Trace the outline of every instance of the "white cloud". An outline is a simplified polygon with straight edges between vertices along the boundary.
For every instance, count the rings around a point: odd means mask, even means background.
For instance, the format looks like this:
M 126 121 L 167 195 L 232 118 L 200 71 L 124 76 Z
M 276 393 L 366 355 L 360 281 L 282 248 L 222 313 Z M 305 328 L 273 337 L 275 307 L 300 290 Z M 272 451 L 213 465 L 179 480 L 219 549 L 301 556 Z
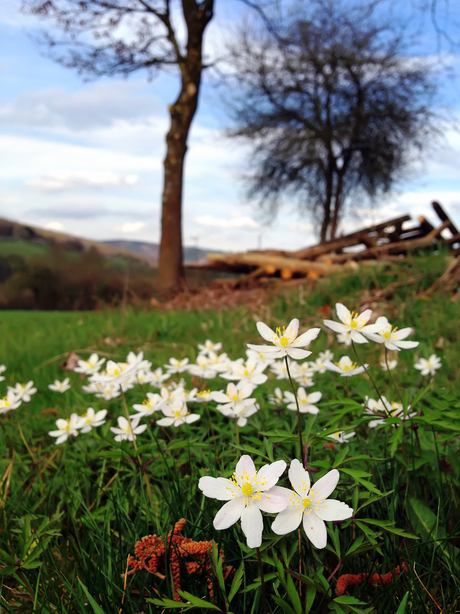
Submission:
M 145 122 L 148 118 L 162 110 L 164 105 L 148 91 L 146 83 L 119 81 L 113 82 L 101 82 L 90 85 L 85 85 L 78 91 L 68 92 L 60 88 L 27 91 L 15 97 L 0 102 L 0 123 L 7 127 L 16 126 L 35 128 L 42 130 L 49 127 L 65 127 L 77 132 L 94 128 L 110 126 L 118 120 L 141 120 Z
M 44 226 L 45 229 L 54 231 L 58 232 L 62 232 L 64 229 L 64 225 L 61 223 L 57 221 L 51 221 Z
M 225 228 L 241 228 L 259 229 L 259 224 L 255 220 L 248 216 L 240 216 L 229 219 L 215 217 L 211 215 L 203 215 L 195 218 L 194 222 L 202 226 Z
M 140 222 L 127 222 L 122 225 L 122 226 L 117 228 L 116 230 L 123 233 L 131 234 L 135 234 L 140 232 L 144 229 L 145 229 L 147 225 L 146 222 L 142 222 L 138 221 Z
M 26 181 L 25 185 L 30 188 L 36 189 L 47 192 L 84 188 L 96 188 L 120 186 L 124 185 L 133 186 L 137 183 L 139 179 L 137 175 L 123 175 L 109 171 L 91 171 L 89 170 L 77 172 L 68 170 L 55 170 L 40 178 Z

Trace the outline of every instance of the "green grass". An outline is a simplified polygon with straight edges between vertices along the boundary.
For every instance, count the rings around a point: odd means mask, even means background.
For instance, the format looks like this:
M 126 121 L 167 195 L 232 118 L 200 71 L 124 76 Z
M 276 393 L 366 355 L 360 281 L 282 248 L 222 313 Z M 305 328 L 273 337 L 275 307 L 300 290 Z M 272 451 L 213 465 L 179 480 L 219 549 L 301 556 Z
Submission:
M 47 246 L 27 241 L 13 240 L 15 241 L 0 241 L 0 256 L 4 257 L 13 255 L 22 257 L 27 259 L 31 259 L 38 256 L 42 256 L 46 252 Z
M 455 612 L 460 608 L 459 467 L 460 404 L 458 400 L 458 336 L 460 313 L 451 292 L 443 289 L 424 299 L 423 293 L 447 266 L 443 256 L 415 259 L 403 267 L 335 279 L 273 295 L 254 314 L 250 305 L 230 311 L 170 312 L 108 310 L 97 312 L 0 312 L 0 358 L 8 367 L 0 387 L 33 380 L 38 390 L 31 402 L 0 417 L 0 565 L 8 565 L 8 556 L 26 563 L 0 574 L 0 612 L 121 612 L 130 614 L 165 611 L 169 602 L 157 605 L 148 600 L 175 599 L 169 568 L 160 571 L 164 579 L 144 571 L 128 576 L 125 590 L 122 574 L 138 540 L 148 534 L 165 535 L 182 516 L 187 520 L 183 535 L 197 541 L 216 540 L 234 571 L 224 582 L 217 553 L 211 564 L 215 595 L 211 597 L 203 575 L 183 575 L 182 589 L 224 612 L 263 612 L 263 594 L 256 552 L 248 548 L 238 523 L 224 531 L 216 531 L 211 523 L 222 503 L 202 496 L 197 486 L 200 475 L 231 477 L 238 453 L 250 453 L 258 467 L 273 460 L 299 458 L 296 413 L 275 410 L 268 403 L 268 394 L 278 385 L 289 391 L 288 382 L 275 380 L 273 375 L 255 393 L 261 408 L 240 431 L 239 449 L 233 422 L 213 409 L 197 406 L 201 421 L 177 429 L 157 427 L 154 419 L 137 441 L 137 450 L 129 443 L 116 444 L 109 429 L 125 411 L 121 399 L 106 401 L 82 393 L 80 375 L 61 371 L 59 366 L 69 351 L 79 351 L 85 358 L 92 350 L 115 360 L 124 360 L 129 350 L 143 351 L 153 368 L 165 364 L 170 357 L 196 359 L 197 344 L 209 339 L 220 342 L 233 360 L 244 355 L 247 342 L 260 343 L 254 321 L 261 320 L 276 328 L 298 316 L 302 330 L 322 324 L 328 306 L 333 307 L 337 299 L 358 312 L 360 299 L 392 282 L 424 274 L 416 284 L 405 283 L 390 297 L 370 306 L 379 315 L 386 315 L 393 324 L 415 328 L 410 338 L 421 342 L 416 350 L 401 350 L 394 378 L 405 401 L 413 404 L 421 389 L 425 392 L 416 405 L 415 430 L 406 426 L 369 429 L 360 407 L 365 395 L 377 396 L 363 374 L 348 380 L 332 373 L 316 374 L 313 389 L 323 392 L 318 416 L 303 415 L 303 439 L 308 445 L 308 466 L 314 481 L 336 465 L 341 473 L 336 497 L 354 508 L 355 517 L 337 525 L 330 523 L 327 549 L 313 550 L 302 531 L 300 558 L 297 532 L 280 538 L 269 531 L 273 518 L 266 516 L 261 556 L 267 596 L 267 612 L 370 612 L 374 613 L 433 612 Z M 55 427 L 55 418 L 84 413 L 89 406 L 108 409 L 107 424 L 57 447 L 47 433 Z M 348 588 L 344 598 L 336 599 L 336 579 L 343 574 L 386 574 L 403 561 L 407 570 L 387 584 L 375 585 L 369 581 Z M 391 400 L 398 400 L 389 378 L 380 370 L 381 346 L 371 344 L 357 349 L 371 366 L 378 386 Z M 422 378 L 413 366 L 416 356 L 427 357 L 434 352 L 442 359 L 442 368 L 433 379 Z M 336 358 L 353 352 L 339 344 L 324 330 L 310 347 L 312 360 L 329 346 Z M 348 444 L 331 444 L 323 435 L 323 428 L 344 428 L 357 432 Z M 47 384 L 69 375 L 73 388 L 62 396 L 49 390 Z M 141 402 L 152 388 L 138 386 L 126 392 L 127 406 Z M 218 379 L 192 382 L 216 390 L 225 388 L 228 381 Z M 27 568 L 27 561 L 35 549 L 40 566 Z M 290 486 L 285 474 L 279 485 Z M 207 611 L 201 603 L 194 611 Z

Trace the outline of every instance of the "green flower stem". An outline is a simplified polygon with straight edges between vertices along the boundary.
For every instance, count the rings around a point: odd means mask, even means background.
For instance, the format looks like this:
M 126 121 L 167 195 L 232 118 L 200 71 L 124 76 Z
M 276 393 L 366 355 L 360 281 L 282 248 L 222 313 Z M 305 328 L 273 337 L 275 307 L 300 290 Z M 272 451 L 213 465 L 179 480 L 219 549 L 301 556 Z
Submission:
M 303 443 L 302 432 L 301 416 L 300 411 L 297 394 L 294 385 L 290 372 L 288 362 L 288 358 L 289 357 L 285 356 L 285 362 L 288 376 L 295 398 L 297 410 L 297 416 L 299 439 L 300 450 L 300 454 L 301 462 L 305 468 L 305 452 Z
M 263 606 L 263 610 L 264 614 L 267 614 L 268 610 L 267 609 L 267 605 L 266 590 L 264 578 L 262 562 L 259 548 L 256 548 L 259 567 L 260 576 L 261 580 L 262 592 Z
M 386 346 L 384 346 L 385 348 L 385 361 L 390 378 L 399 398 L 404 410 L 404 402 L 398 386 L 397 386 L 389 367 L 388 355 L 388 351 Z
M 382 400 L 382 404 L 384 405 L 383 401 L 382 396 L 370 372 L 366 367 L 364 363 L 361 360 L 357 352 L 356 347 L 354 341 L 352 341 L 352 346 L 356 357 L 359 363 L 363 368 L 366 374 L 370 380 L 374 388 L 375 389 L 379 399 Z
M 236 438 L 238 447 L 240 445 L 239 432 L 238 419 L 236 416 L 235 420 Z M 237 463 L 239 459 L 239 450 L 237 447 Z

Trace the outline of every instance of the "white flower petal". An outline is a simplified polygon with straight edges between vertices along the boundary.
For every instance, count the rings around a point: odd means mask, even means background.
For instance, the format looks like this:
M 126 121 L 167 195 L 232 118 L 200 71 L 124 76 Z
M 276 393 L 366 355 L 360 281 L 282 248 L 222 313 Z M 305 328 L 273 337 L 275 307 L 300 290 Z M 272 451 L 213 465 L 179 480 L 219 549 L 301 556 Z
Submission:
M 399 340 L 396 342 L 399 347 L 403 349 L 411 349 L 417 347 L 419 344 L 419 342 L 411 341 L 399 341 Z
M 341 303 L 336 303 L 336 311 L 337 315 L 342 322 L 345 323 L 350 321 L 351 319 L 351 314 L 349 310 Z
M 263 520 L 261 512 L 257 506 L 251 504 L 243 509 L 241 516 L 241 528 L 247 539 L 247 545 L 251 548 L 259 548 L 262 542 Z
M 245 471 L 251 479 L 255 475 L 256 469 L 253 461 L 249 455 L 243 455 L 239 460 L 236 466 L 235 473 L 236 479 L 239 480 Z
M 160 426 L 170 426 L 174 423 L 175 419 L 173 418 L 165 417 L 167 418 L 163 418 L 157 421 L 156 424 Z
M 333 492 L 337 485 L 339 478 L 339 472 L 337 469 L 333 469 L 317 481 L 314 485 L 315 494 L 315 498 L 326 498 Z
M 244 509 L 244 504 L 240 501 L 236 499 L 232 499 L 225 504 L 218 512 L 215 517 L 213 523 L 214 528 L 218 530 L 223 530 L 228 528 L 240 519 L 242 513 Z
M 342 502 L 333 499 L 329 499 L 320 504 L 318 511 L 315 507 L 315 512 L 322 520 L 327 521 L 337 521 L 344 520 L 350 518 L 353 514 L 353 509 L 346 504 Z
M 312 328 L 307 331 L 295 339 L 295 341 L 290 345 L 293 347 L 303 347 L 309 345 L 313 340 L 317 338 L 322 329 L 318 328 Z
M 285 535 L 297 529 L 300 525 L 302 518 L 302 513 L 301 506 L 298 510 L 292 505 L 288 505 L 285 510 L 279 513 L 272 525 L 271 528 L 274 533 L 278 535 Z
M 284 335 L 287 338 L 291 341 L 293 341 L 297 337 L 299 326 L 299 321 L 297 318 L 293 318 L 286 328 Z
M 293 459 L 291 463 L 288 474 L 291 483 L 294 489 L 299 495 L 302 498 L 306 497 L 308 492 L 310 488 L 310 477 L 308 471 L 305 470 L 302 464 L 298 459 Z
M 343 333 L 348 331 L 350 329 L 342 323 L 340 323 L 330 320 L 323 320 L 323 323 L 329 328 L 335 332 L 339 333 Z
M 286 461 L 280 460 L 267 465 L 265 465 L 258 471 L 257 476 L 258 483 L 262 485 L 261 490 L 265 490 L 270 488 L 276 484 L 279 478 L 286 468 Z
M 186 424 L 191 424 L 195 422 L 200 419 L 201 416 L 198 414 L 190 414 L 186 416 L 185 416 L 184 420 Z
M 325 524 L 313 511 L 309 514 L 304 514 L 303 521 L 303 526 L 306 534 L 309 539 L 316 548 L 321 549 L 326 547 L 327 541 L 327 532 Z
M 305 350 L 289 346 L 287 346 L 284 350 L 287 355 L 293 359 L 297 360 L 301 360 L 306 358 L 312 354 L 312 352 Z
M 264 323 L 262 322 L 257 322 L 256 325 L 259 333 L 265 340 L 270 342 L 273 343 L 274 339 L 278 337 L 277 336 L 275 332 Z
M 364 343 L 368 343 L 368 340 L 359 332 L 355 330 L 352 330 L 350 336 L 351 339 L 356 343 L 362 344 Z
M 227 479 L 222 477 L 216 478 L 209 476 L 201 477 L 198 483 L 198 488 L 202 491 L 204 496 L 223 501 L 227 501 L 233 499 L 233 492 L 235 487 L 232 488 L 232 483 Z
M 260 510 L 269 513 L 276 513 L 280 512 L 286 508 L 288 504 L 285 498 L 272 494 L 271 491 L 269 493 L 263 492 L 261 494 L 261 499 L 255 502 L 255 503 Z

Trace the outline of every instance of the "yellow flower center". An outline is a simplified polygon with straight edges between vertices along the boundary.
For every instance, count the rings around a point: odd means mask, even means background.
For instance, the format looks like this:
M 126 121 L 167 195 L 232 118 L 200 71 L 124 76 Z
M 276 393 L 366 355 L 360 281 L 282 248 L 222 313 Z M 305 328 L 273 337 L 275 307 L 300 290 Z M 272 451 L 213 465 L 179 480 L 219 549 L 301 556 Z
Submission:
M 238 396 L 236 393 L 234 396 L 233 394 L 232 400 L 236 402 L 237 400 L 238 402 Z
M 386 331 L 383 335 L 386 339 L 390 339 L 391 337 L 391 333 L 389 330 L 387 333 Z
M 288 345 L 289 344 L 289 340 L 285 337 L 281 337 L 280 340 L 280 345 L 284 347 Z
M 352 320 L 350 323 L 350 328 L 355 329 L 357 328 L 358 324 L 355 320 Z
M 253 486 L 249 482 L 245 482 L 242 487 L 241 489 L 244 496 L 249 496 L 253 494 Z
M 304 508 L 304 509 L 310 506 L 311 504 L 311 500 L 308 498 L 306 498 L 302 500 L 302 501 Z
M 181 412 L 180 410 L 176 410 L 175 413 L 175 415 L 177 418 L 181 417 Z
M 249 373 L 248 369 L 245 369 L 244 374 L 246 377 L 247 375 L 248 377 Z

